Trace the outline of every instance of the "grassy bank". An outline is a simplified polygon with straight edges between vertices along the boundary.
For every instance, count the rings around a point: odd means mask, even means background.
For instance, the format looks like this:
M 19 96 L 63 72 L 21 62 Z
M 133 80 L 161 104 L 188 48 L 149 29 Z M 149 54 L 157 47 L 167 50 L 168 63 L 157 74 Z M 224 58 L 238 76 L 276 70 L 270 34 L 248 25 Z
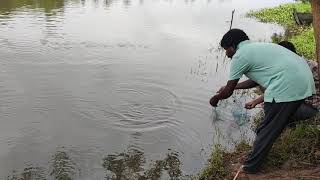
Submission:
M 317 173 L 312 176 L 320 177 L 320 171 L 318 170 L 320 165 L 320 130 L 319 128 L 320 120 L 319 116 L 312 119 L 294 124 L 291 125 L 292 127 L 287 128 L 273 146 L 262 168 L 262 173 L 254 176 L 252 179 L 288 179 L 292 178 L 297 179 L 304 179 L 304 177 L 308 176 L 310 172 L 305 170 L 316 169 Z M 219 145 L 214 146 L 206 167 L 199 175 L 198 179 L 203 180 L 231 179 L 235 176 L 236 172 L 244 160 L 251 149 L 251 146 L 247 142 L 243 140 L 236 147 L 233 152 L 229 152 Z M 296 174 L 283 175 L 282 171 L 294 171 Z M 273 175 L 280 171 L 283 177 Z M 258 121 L 254 122 L 258 124 Z
M 234 152 L 229 152 L 225 149 L 219 145 L 215 145 L 211 154 L 211 157 L 209 158 L 207 167 L 203 170 L 198 179 L 201 180 L 208 180 L 227 179 L 231 179 L 235 175 L 236 171 L 240 164 L 243 160 L 245 156 L 251 148 L 249 144 L 245 141 L 241 141 L 235 148 Z
M 274 43 L 282 40 L 287 40 L 293 43 L 296 47 L 298 53 L 308 59 L 315 59 L 315 41 L 313 33 L 313 29 L 312 26 L 297 26 L 292 15 L 293 9 L 295 9 L 299 12 L 311 12 L 311 7 L 310 3 L 295 3 L 291 4 L 287 4 L 277 7 L 273 8 L 263 9 L 259 11 L 253 11 L 248 13 L 247 16 L 250 17 L 255 18 L 262 22 L 274 23 L 282 25 L 285 29 L 285 33 L 279 35 L 275 34 L 273 39 Z
M 320 177 L 320 171 L 317 169 L 318 174 L 313 174 L 308 170 L 320 166 L 320 115 L 312 119 L 291 124 L 282 134 L 274 144 L 262 169 L 264 175 L 256 176 L 251 179 L 289 179 L 293 177 L 295 179 L 309 179 L 305 177 Z M 311 5 L 307 3 L 295 3 L 283 5 L 278 7 L 249 12 L 247 16 L 255 18 L 263 22 L 274 23 L 282 25 L 285 29 L 285 34 L 275 34 L 272 38 L 275 43 L 284 40 L 290 41 L 296 46 L 298 53 L 308 59 L 314 59 L 315 55 L 315 42 L 312 26 L 297 26 L 292 16 L 293 7 L 299 12 L 311 12 Z M 213 150 L 207 166 L 199 175 L 199 179 L 232 179 L 235 173 L 251 149 L 250 145 L 243 140 L 236 147 L 233 152 L 229 152 L 220 146 L 216 144 Z M 263 116 L 262 112 L 252 120 L 252 125 L 253 129 L 257 127 Z M 284 172 L 291 172 L 286 175 Z M 279 175 L 277 176 L 277 171 Z

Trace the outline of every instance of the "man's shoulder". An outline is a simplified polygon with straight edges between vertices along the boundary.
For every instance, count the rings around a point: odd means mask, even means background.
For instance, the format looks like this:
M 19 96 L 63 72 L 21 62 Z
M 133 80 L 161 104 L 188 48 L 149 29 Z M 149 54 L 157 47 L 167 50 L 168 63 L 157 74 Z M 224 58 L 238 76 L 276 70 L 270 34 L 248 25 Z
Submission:
M 265 52 L 265 50 L 272 51 L 272 52 L 274 51 L 278 51 L 279 47 L 277 44 L 265 42 L 257 42 L 251 41 L 242 46 L 239 50 L 243 52 L 244 53 L 253 53 L 258 51 L 259 52 Z

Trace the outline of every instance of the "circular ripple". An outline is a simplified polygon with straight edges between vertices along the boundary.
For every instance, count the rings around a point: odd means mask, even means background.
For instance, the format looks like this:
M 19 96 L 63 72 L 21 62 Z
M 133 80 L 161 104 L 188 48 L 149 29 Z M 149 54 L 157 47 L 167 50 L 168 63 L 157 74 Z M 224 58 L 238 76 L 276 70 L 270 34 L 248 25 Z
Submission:
M 180 102 L 176 95 L 172 92 L 167 89 L 162 88 L 149 85 L 139 85 L 121 84 L 113 90 L 114 98 L 112 99 L 116 99 L 116 104 L 112 105 L 111 111 L 105 114 L 114 120 L 113 127 L 121 130 L 138 132 L 144 131 L 148 131 L 167 126 L 177 125 L 179 122 L 175 119 L 173 117 L 179 106 Z

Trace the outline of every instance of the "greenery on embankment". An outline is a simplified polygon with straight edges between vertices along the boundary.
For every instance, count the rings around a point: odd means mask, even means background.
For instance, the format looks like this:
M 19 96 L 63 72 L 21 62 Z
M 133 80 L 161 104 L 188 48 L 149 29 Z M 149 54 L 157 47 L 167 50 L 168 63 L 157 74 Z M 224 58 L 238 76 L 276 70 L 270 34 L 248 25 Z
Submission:
M 272 175 L 275 171 L 283 169 L 284 171 L 293 170 L 298 173 L 295 178 L 303 178 L 305 174 L 301 173 L 299 175 L 299 170 L 310 169 L 320 165 L 320 130 L 319 126 L 320 122 L 320 116 L 308 120 L 291 124 L 289 128 L 286 129 L 274 144 L 262 168 L 263 172 L 267 175 L 270 171 Z M 243 139 L 236 147 L 233 152 L 229 152 L 218 144 L 214 146 L 206 167 L 199 175 L 198 179 L 203 180 L 232 179 L 235 175 L 238 169 L 245 159 L 251 148 L 249 144 Z M 258 124 L 262 116 L 259 116 L 253 123 L 253 128 Z M 286 177 L 284 179 L 289 179 L 292 177 Z M 277 177 L 273 175 L 273 178 Z
M 311 7 L 310 3 L 291 3 L 289 4 L 282 5 L 278 7 L 263 9 L 259 11 L 254 11 L 247 13 L 248 17 L 252 17 L 257 19 L 263 22 L 274 23 L 280 24 L 280 25 L 284 26 L 285 30 L 285 34 L 280 38 L 275 38 L 274 41 L 276 42 L 280 40 L 287 40 L 293 43 L 296 47 L 298 53 L 308 59 L 314 59 L 315 55 L 315 41 L 313 33 L 313 29 L 312 26 L 296 26 L 292 13 L 294 8 L 299 12 L 311 12 Z
M 291 3 L 289 4 L 281 5 L 277 7 L 272 8 L 268 8 L 257 11 L 252 11 L 247 14 L 250 17 L 256 18 L 262 22 L 275 23 L 282 25 L 282 26 L 295 25 L 294 23 L 295 23 L 292 15 L 293 9 L 295 9 L 299 12 L 311 12 L 311 5 L 308 3 Z
M 251 148 L 247 142 L 245 141 L 241 141 L 235 148 L 234 152 L 229 152 L 225 149 L 219 145 L 215 145 L 211 154 L 211 156 L 208 161 L 208 164 L 204 170 L 200 174 L 198 179 L 201 180 L 207 180 L 228 179 L 232 179 L 232 178 L 235 174 L 237 169 L 237 165 L 239 165 L 243 159 L 250 149 Z
M 311 119 L 291 124 L 282 134 L 274 144 L 262 168 L 265 173 L 272 172 L 272 177 L 268 178 L 276 178 L 273 173 L 282 169 L 293 170 L 299 175 L 294 178 L 300 178 L 304 179 L 303 169 L 307 169 L 320 165 L 320 115 Z M 309 59 L 314 59 L 315 51 L 315 41 L 312 26 L 298 26 L 296 25 L 292 15 L 293 8 L 296 8 L 298 12 L 311 12 L 311 5 L 307 3 L 292 3 L 273 8 L 264 9 L 248 13 L 248 17 L 253 17 L 263 22 L 276 23 L 282 25 L 285 29 L 285 34 L 281 35 L 276 35 L 272 37 L 273 41 L 276 42 L 283 40 L 291 41 L 296 47 L 299 54 Z M 251 148 L 245 141 L 241 141 L 236 147 L 233 152 L 229 152 L 218 145 L 214 146 L 211 156 L 205 169 L 199 174 L 199 179 L 232 179 L 240 165 Z M 260 112 L 252 121 L 252 128 L 255 129 L 257 127 L 263 116 L 263 112 Z

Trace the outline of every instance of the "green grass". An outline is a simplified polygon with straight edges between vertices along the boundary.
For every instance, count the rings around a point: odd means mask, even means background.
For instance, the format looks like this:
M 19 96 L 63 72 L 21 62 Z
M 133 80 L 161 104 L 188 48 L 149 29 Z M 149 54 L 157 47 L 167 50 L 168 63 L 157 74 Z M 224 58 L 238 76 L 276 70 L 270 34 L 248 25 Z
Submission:
M 208 163 L 206 167 L 200 174 L 198 179 L 202 180 L 206 180 L 227 179 L 232 179 L 234 170 L 233 164 L 239 164 L 240 162 L 251 148 L 247 141 L 243 140 L 236 145 L 234 150 L 233 152 L 229 152 L 220 145 L 219 144 L 215 145 L 211 154 L 211 156 L 208 161 Z
M 253 17 L 263 22 L 276 23 L 282 25 L 286 29 L 284 35 L 275 35 L 273 39 L 275 43 L 282 40 L 287 40 L 292 42 L 296 47 L 298 53 L 303 56 L 307 59 L 315 59 L 315 45 L 314 32 L 312 27 L 308 26 L 297 26 L 294 21 L 292 13 L 294 8 L 299 12 L 311 12 L 311 7 L 310 3 L 291 3 L 289 4 L 282 5 L 278 7 L 262 9 L 258 11 L 252 11 L 247 14 L 248 17 Z
M 208 160 L 208 164 L 201 174 L 199 179 L 203 180 L 207 180 L 222 179 L 226 177 L 227 173 L 226 165 L 225 162 L 226 150 L 224 149 L 219 145 L 215 145 L 212 152 L 210 159 Z
M 293 43 L 296 47 L 297 52 L 301 55 L 308 59 L 314 59 L 315 57 L 316 48 L 315 47 L 315 43 L 314 32 L 312 27 L 310 27 L 306 29 L 301 33 L 295 36 L 289 38 L 288 40 Z
M 258 11 L 252 11 L 247 14 L 250 17 L 254 17 L 258 19 L 263 22 L 270 22 L 275 23 L 286 26 L 286 25 L 290 25 L 294 24 L 294 20 L 292 14 L 294 7 L 299 12 L 311 12 L 311 5 L 308 3 L 292 3 L 288 4 L 282 5 L 278 7 L 262 9 Z
M 320 162 L 319 155 L 317 155 L 317 152 L 320 148 L 320 130 L 317 126 L 311 125 L 302 122 L 298 124 L 293 128 L 288 128 L 281 136 L 274 145 L 268 157 L 267 164 L 277 167 L 281 166 L 284 163 L 289 161 L 291 162 L 295 162 L 295 164 L 319 164 Z
M 293 162 L 297 165 L 305 164 L 315 165 L 320 163 L 320 157 L 319 153 L 320 145 L 320 130 L 319 126 L 320 122 L 320 114 L 310 119 L 291 123 L 290 127 L 286 128 L 281 135 L 274 144 L 267 158 L 267 160 L 264 166 L 272 169 L 281 167 L 284 163 L 289 162 Z M 257 127 L 263 119 L 263 112 L 260 112 L 253 120 L 253 130 Z

